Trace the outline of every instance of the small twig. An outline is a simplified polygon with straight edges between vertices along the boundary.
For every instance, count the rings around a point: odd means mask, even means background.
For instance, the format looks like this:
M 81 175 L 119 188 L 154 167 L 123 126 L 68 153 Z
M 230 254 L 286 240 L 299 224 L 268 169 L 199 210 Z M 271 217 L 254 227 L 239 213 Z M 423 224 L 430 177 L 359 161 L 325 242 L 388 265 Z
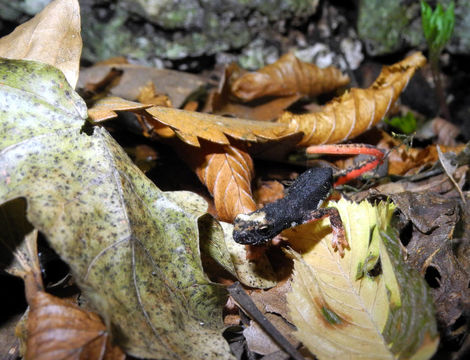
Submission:
M 244 311 L 247 314 L 260 325 L 263 330 L 288 354 L 295 360 L 305 360 L 304 358 L 289 342 L 267 319 L 260 311 L 242 287 L 239 282 L 236 282 L 227 288 L 232 297 Z

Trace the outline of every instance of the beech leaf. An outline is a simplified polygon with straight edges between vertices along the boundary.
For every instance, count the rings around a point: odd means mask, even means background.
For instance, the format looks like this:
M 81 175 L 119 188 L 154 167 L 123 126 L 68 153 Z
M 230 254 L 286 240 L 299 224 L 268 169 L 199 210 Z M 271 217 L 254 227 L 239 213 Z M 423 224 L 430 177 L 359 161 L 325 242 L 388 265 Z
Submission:
M 423 55 L 417 52 L 397 63 L 383 68 L 381 74 L 369 88 L 365 89 L 354 88 L 340 97 L 329 102 L 320 112 L 296 115 L 289 112 L 284 113 L 277 121 L 281 123 L 288 124 L 292 132 L 302 131 L 304 135 L 298 146 L 338 143 L 353 138 L 378 123 L 386 114 L 398 98 L 412 76 L 418 68 L 424 65 L 426 61 Z
M 198 148 L 178 142 L 173 144 L 175 149 L 179 154 L 181 158 L 185 160 L 196 173 L 200 180 L 208 189 L 214 199 L 215 206 L 219 220 L 230 222 L 240 213 L 248 213 L 256 210 L 256 207 L 251 190 L 251 183 L 254 173 L 254 168 L 253 161 L 249 154 L 239 148 L 232 146 L 221 146 L 205 142 Z
M 98 312 L 111 327 L 113 337 L 123 350 L 136 357 L 176 359 L 206 358 L 211 359 L 232 359 L 228 345 L 221 335 L 222 323 L 222 307 L 226 300 L 226 290 L 221 286 L 210 282 L 204 274 L 200 258 L 198 218 L 203 214 L 203 200 L 196 195 L 162 192 L 137 168 L 105 129 L 95 128 L 92 136 L 79 132 L 86 117 L 86 105 L 71 88 L 60 71 L 49 65 L 27 61 L 0 60 L 0 204 L 23 196 L 27 202 L 27 217 L 33 226 L 43 233 L 53 248 L 70 267 L 76 281 Z
M 0 57 L 15 59 L 33 60 L 43 62 L 54 66 L 61 70 L 64 74 L 71 87 L 74 88 L 78 79 L 80 57 L 82 49 L 81 28 L 80 10 L 78 0 L 54 0 L 49 4 L 39 13 L 30 20 L 19 26 L 10 34 L 4 37 L 0 38 Z
M 357 358 L 380 359 L 429 359 L 436 351 L 439 341 L 432 301 L 426 284 L 417 272 L 409 268 L 403 261 L 398 235 L 389 225 L 394 206 L 382 202 L 375 207 L 366 201 L 359 204 L 350 203 L 343 199 L 336 203 L 329 203 L 339 210 L 348 238 L 350 249 L 342 258 L 331 248 L 331 233 L 328 228 L 328 220 L 310 224 L 283 233 L 302 254 L 293 250 L 289 251 L 294 259 L 294 273 L 291 292 L 286 296 L 291 317 L 298 330 L 294 334 L 320 359 Z
M 200 145 L 198 138 L 200 138 L 223 145 L 229 145 L 230 142 L 226 135 L 238 140 L 256 142 L 282 138 L 292 134 L 287 125 L 279 123 L 272 123 L 236 118 L 229 118 L 221 116 L 156 106 L 145 110 L 157 121 L 172 128 L 179 138 L 188 144 L 199 147 Z
M 323 93 L 330 92 L 334 89 L 349 84 L 349 77 L 342 74 L 340 70 L 332 66 L 325 68 L 320 68 L 314 64 L 304 62 L 300 60 L 292 53 L 287 53 L 272 64 L 266 66 L 255 72 L 245 74 L 236 79 L 232 79 L 231 88 L 231 92 L 237 97 L 245 101 L 250 101 L 265 96 L 288 96 L 296 94 L 300 94 L 313 97 Z

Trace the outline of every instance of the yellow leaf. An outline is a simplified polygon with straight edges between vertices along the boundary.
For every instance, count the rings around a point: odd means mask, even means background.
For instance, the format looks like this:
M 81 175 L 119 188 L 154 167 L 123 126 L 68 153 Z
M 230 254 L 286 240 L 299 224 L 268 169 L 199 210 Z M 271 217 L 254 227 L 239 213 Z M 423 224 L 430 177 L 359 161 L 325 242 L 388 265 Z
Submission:
M 62 71 L 72 88 L 76 87 L 79 71 L 79 64 L 82 47 L 79 2 L 76 0 L 55 0 L 29 21 L 19 26 L 10 34 L 0 39 L 0 56 L 11 59 L 33 60 L 43 62 L 54 66 Z
M 294 259 L 294 273 L 291 292 L 287 295 L 288 305 L 292 319 L 297 328 L 296 336 L 320 359 L 388 359 L 429 358 L 437 348 L 438 342 L 437 328 L 433 313 L 433 307 L 425 283 L 418 273 L 408 268 L 403 262 L 400 252 L 399 241 L 389 226 L 393 205 L 381 203 L 376 208 L 367 202 L 356 204 L 341 200 L 337 203 L 329 205 L 337 207 L 344 224 L 350 246 L 344 257 L 340 257 L 331 247 L 331 235 L 328 227 L 328 220 L 310 224 L 282 233 L 302 255 L 293 250 L 289 251 Z M 381 261 L 375 261 L 373 270 L 368 268 L 370 258 L 378 255 Z

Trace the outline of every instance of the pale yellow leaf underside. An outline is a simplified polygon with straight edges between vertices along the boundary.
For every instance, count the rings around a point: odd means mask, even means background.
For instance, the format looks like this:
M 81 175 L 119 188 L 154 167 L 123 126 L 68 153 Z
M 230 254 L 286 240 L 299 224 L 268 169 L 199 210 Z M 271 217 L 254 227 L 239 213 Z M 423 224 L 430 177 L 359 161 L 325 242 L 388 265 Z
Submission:
M 288 304 L 294 324 L 299 328 L 295 335 L 320 359 L 394 359 L 393 355 L 389 350 L 382 333 L 390 311 L 384 277 L 378 277 L 374 279 L 365 276 L 356 281 L 357 274 L 363 262 L 356 261 L 367 255 L 367 247 L 355 240 L 364 235 L 367 245 L 370 231 L 376 221 L 367 208 L 362 211 L 351 209 L 347 212 L 338 207 L 347 233 L 350 234 L 352 224 L 362 223 L 362 225 L 352 238 L 348 237 L 351 247 L 342 259 L 331 247 L 331 234 L 325 235 L 329 230 L 329 220 L 308 224 L 286 234 L 291 240 L 293 247 L 305 252 L 303 256 L 293 251 L 295 271 L 292 292 L 287 295 Z M 340 323 L 336 324 L 324 314 L 330 311 L 339 317 Z M 354 204 L 349 206 L 358 207 L 363 206 Z

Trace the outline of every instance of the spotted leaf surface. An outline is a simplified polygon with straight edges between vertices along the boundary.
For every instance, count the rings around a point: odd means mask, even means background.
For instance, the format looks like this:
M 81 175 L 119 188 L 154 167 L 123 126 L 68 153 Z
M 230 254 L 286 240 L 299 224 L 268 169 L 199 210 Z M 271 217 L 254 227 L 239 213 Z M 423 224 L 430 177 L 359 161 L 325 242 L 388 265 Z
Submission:
M 204 211 L 201 199 L 195 195 L 162 192 L 141 173 L 106 130 L 97 127 L 91 136 L 80 132 L 86 113 L 85 103 L 72 91 L 61 72 L 50 66 L 26 61 L 1 60 L 0 65 L 0 204 L 19 197 L 26 198 L 28 220 L 43 233 L 57 253 L 68 263 L 77 282 L 98 312 L 111 327 L 113 337 L 125 352 L 138 357 L 166 359 L 230 359 L 231 355 L 227 344 L 220 334 L 222 306 L 226 299 L 225 289 L 209 281 L 203 272 L 200 259 L 198 218 Z

